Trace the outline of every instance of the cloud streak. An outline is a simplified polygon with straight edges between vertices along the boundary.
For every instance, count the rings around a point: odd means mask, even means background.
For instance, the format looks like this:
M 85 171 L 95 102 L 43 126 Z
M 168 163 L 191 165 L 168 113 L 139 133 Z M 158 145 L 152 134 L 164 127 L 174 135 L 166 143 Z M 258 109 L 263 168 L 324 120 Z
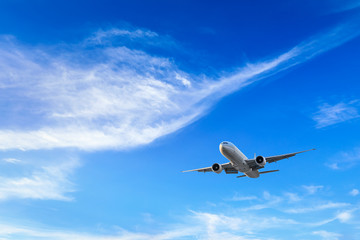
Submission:
M 22 162 L 21 160 L 14 158 L 4 158 L 3 161 L 7 163 L 16 164 L 18 164 Z
M 144 229 L 152 229 L 146 231 L 139 229 L 135 231 L 130 231 L 117 226 L 107 230 L 102 227 L 100 230 L 94 230 L 82 232 L 74 230 L 61 230 L 54 228 L 44 226 L 40 227 L 35 227 L 16 224 L 11 223 L 0 220 L 0 238 L 11 239 L 21 239 L 44 238 L 53 240 L 68 239 L 74 239 L 91 240 L 96 239 L 119 240 L 128 240 L 149 239 L 156 240 L 179 239 L 216 239 L 245 240 L 288 239 L 289 237 L 307 239 L 316 239 L 320 236 L 324 238 L 341 235 L 335 232 L 340 229 L 350 234 L 355 234 L 353 227 L 358 225 L 358 210 L 352 203 L 340 204 L 335 207 L 329 207 L 321 208 L 321 211 L 314 215 L 314 211 L 306 211 L 301 214 L 287 213 L 283 208 L 299 207 L 299 201 L 293 203 L 285 201 L 287 195 L 277 196 L 266 192 L 262 195 L 256 196 L 256 201 L 263 201 L 270 200 L 274 198 L 282 198 L 285 200 L 272 205 L 270 209 L 265 209 L 261 211 L 253 211 L 245 212 L 240 209 L 245 206 L 252 205 L 253 199 L 236 202 L 229 206 L 218 204 L 213 209 L 203 210 L 191 210 L 183 215 L 177 217 L 175 222 L 168 221 L 166 224 L 157 224 L 156 219 L 152 219 L 147 225 L 156 224 L 158 228 L 149 228 L 145 227 Z M 302 204 L 307 204 L 311 200 L 308 195 L 303 195 Z M 329 200 L 323 199 L 317 199 L 323 202 Z M 274 217 L 274 211 L 277 212 L 277 217 Z M 299 191 L 293 194 L 301 194 Z
M 360 163 L 360 150 L 359 146 L 352 149 L 353 150 L 338 152 L 340 153 L 335 154 L 335 156 L 330 159 L 326 166 L 334 170 L 344 170 L 352 168 L 356 166 Z
M 314 231 L 313 233 L 314 235 L 322 237 L 323 239 L 330 240 L 336 240 L 341 239 L 339 238 L 343 235 L 336 233 L 323 230 L 319 230 L 321 231 Z
M 353 189 L 348 193 L 352 196 L 356 196 L 360 194 L 358 193 L 360 193 L 358 189 Z
M 324 186 L 320 185 L 319 186 L 313 185 L 303 185 L 305 186 L 301 186 L 307 191 L 308 194 L 314 194 L 318 192 L 320 190 L 324 188 Z
M 99 31 L 81 44 L 46 47 L 31 47 L 18 43 L 12 38 L 3 38 L 0 44 L 0 93 L 3 97 L 0 103 L 5 112 L 0 133 L 1 150 L 17 149 L 28 150 L 63 148 L 75 148 L 85 150 L 110 149 L 122 149 L 147 144 L 162 136 L 172 133 L 186 126 L 205 114 L 216 101 L 255 82 L 297 65 L 346 42 L 359 34 L 358 28 L 349 23 L 337 27 L 326 33 L 315 37 L 274 58 L 255 63 L 249 63 L 235 71 L 223 75 L 215 79 L 209 76 L 191 74 L 180 69 L 173 58 L 151 54 L 146 48 L 132 43 L 137 42 L 151 47 L 156 40 L 169 43 L 167 47 L 177 45 L 168 38 L 164 38 L 153 32 L 142 30 L 112 29 L 108 31 Z
M 358 0 L 348 0 L 344 1 L 336 1 L 332 2 L 336 5 L 334 5 L 334 9 L 331 11 L 334 13 L 343 12 L 345 11 L 354 10 L 360 7 L 360 1 Z
M 25 199 L 55 200 L 68 201 L 73 199 L 66 194 L 75 191 L 74 186 L 68 178 L 79 165 L 78 160 L 74 158 L 72 158 L 59 162 L 55 165 L 47 165 L 39 168 L 32 166 L 34 169 L 29 175 L 20 177 L 0 177 L 0 201 L 2 201 L 16 198 Z M 28 165 L 27 170 L 28 172 Z
M 327 103 L 325 103 L 320 106 L 319 107 L 319 111 L 314 114 L 313 119 L 316 123 L 316 128 L 322 128 L 354 119 L 358 118 L 360 117 L 359 110 L 359 104 L 358 100 L 355 100 L 348 103 L 341 102 L 334 105 L 331 105 Z
M 299 207 L 286 210 L 284 212 L 296 214 L 302 213 L 306 213 L 320 211 L 328 209 L 337 208 L 343 208 L 348 206 L 351 204 L 345 203 L 329 202 L 324 204 L 312 206 L 311 207 L 299 208 Z

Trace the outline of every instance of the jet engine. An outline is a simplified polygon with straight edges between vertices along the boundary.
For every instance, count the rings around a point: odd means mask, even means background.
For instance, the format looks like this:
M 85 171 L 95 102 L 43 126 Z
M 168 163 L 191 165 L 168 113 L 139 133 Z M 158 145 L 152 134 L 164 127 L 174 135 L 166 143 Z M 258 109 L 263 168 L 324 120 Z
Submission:
M 256 164 L 261 167 L 264 167 L 266 163 L 266 158 L 262 156 L 257 156 L 255 160 Z
M 214 163 L 211 168 L 213 172 L 217 173 L 217 174 L 221 173 L 223 169 L 221 165 L 217 163 Z

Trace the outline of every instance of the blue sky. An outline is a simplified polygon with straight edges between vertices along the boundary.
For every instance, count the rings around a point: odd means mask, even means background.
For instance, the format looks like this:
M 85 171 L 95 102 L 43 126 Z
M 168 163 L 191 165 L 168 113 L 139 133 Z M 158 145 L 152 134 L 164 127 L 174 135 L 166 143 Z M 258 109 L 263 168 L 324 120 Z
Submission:
M 132 239 L 236 239 L 240 240 L 301 239 L 360 239 L 360 190 L 358 172 L 360 168 L 360 143 L 358 137 L 360 130 L 359 60 L 360 52 L 360 2 L 355 0 L 299 1 L 191 1 L 39 1 L 5 0 L 0 3 L 0 187 L 0 239 Z M 267 156 L 314 148 L 318 150 L 267 166 L 267 170 L 280 169 L 277 173 L 263 175 L 257 179 L 236 179 L 234 175 L 219 174 L 181 173 L 182 170 L 209 166 L 227 161 L 219 152 L 218 145 L 223 140 L 232 141 L 250 158 L 254 154 Z

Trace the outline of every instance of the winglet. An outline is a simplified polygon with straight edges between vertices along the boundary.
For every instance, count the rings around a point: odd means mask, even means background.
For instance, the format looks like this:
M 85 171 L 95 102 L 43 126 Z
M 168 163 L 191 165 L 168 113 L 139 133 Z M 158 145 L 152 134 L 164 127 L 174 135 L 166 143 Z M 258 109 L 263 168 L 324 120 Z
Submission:
M 312 148 L 314 149 L 310 149 L 299 152 L 298 153 L 308 152 L 309 151 L 316 150 L 316 148 Z

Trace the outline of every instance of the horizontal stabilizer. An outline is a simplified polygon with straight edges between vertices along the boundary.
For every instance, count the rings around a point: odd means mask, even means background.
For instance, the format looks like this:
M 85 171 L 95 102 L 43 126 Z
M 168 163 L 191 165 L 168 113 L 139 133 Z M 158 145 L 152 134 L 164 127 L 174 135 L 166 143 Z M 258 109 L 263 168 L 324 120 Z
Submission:
M 259 172 L 259 174 L 263 174 L 267 173 L 276 172 L 280 170 L 269 170 L 271 171 L 267 171 Z
M 237 177 L 237 178 L 246 177 L 246 175 L 240 175 L 238 176 Z
M 259 172 L 259 174 L 263 174 L 267 173 L 276 172 L 280 170 L 269 170 L 271 171 L 267 171 Z M 241 176 L 237 176 L 237 178 L 246 177 L 246 175 L 239 175 Z

